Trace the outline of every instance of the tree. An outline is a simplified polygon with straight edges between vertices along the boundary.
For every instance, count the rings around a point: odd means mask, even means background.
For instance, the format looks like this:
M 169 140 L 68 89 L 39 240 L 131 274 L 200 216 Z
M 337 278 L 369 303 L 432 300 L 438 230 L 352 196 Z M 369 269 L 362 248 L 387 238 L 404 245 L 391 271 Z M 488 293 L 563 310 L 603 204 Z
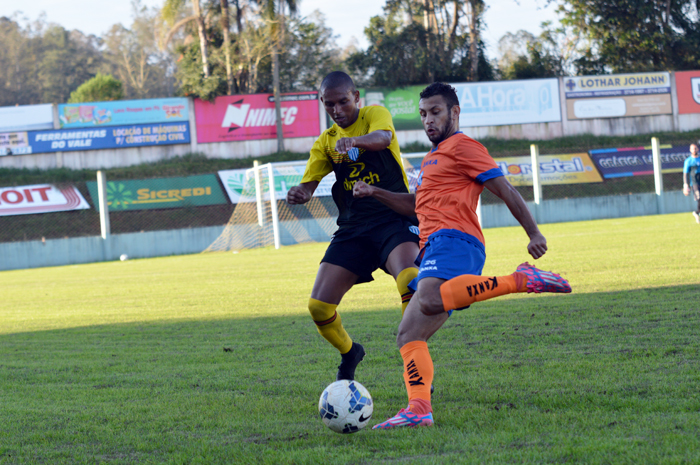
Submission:
M 186 10 L 186 0 L 165 0 L 161 13 L 164 20 L 170 28 L 167 32 L 163 43 L 163 47 L 167 46 L 173 35 L 183 27 L 191 23 L 195 23 L 199 40 L 202 71 L 204 79 L 208 78 L 210 74 L 208 46 L 206 32 L 206 25 L 199 0 L 188 0 L 190 1 L 193 14 L 182 18 L 183 14 Z
M 279 56 L 285 45 L 285 5 L 289 8 L 290 14 L 296 13 L 296 0 L 257 0 L 262 7 L 264 13 L 264 17 L 268 22 L 271 29 L 271 35 L 272 39 L 271 48 L 272 63 L 273 89 L 275 104 L 277 140 L 279 153 L 284 151 L 284 144 L 281 114 L 280 73 Z
M 0 49 L 0 104 L 4 105 L 49 103 L 53 102 L 58 103 L 65 102 L 71 93 L 84 81 L 95 75 L 104 62 L 100 50 L 100 39 L 94 36 L 87 36 L 78 31 L 68 31 L 57 25 L 46 24 L 42 17 L 31 23 L 17 15 L 11 18 L 0 16 L 0 41 L 3 45 Z
M 37 75 L 37 68 L 42 56 L 40 32 L 35 30 L 31 25 L 21 26 L 16 15 L 12 18 L 6 17 L 0 17 L 0 41 L 3 45 L 0 49 L 0 105 L 5 106 L 18 104 L 41 103 L 42 88 Z
M 493 71 L 484 55 L 484 46 L 480 39 L 481 17 L 484 11 L 483 2 L 459 0 L 387 0 L 384 15 L 371 18 L 369 26 L 364 30 L 370 44 L 366 51 L 352 54 L 346 62 L 358 82 L 373 86 L 399 86 L 424 83 L 436 80 L 486 80 L 493 77 Z
M 579 35 L 581 44 L 577 49 L 578 58 L 574 61 L 576 70 L 579 74 L 635 72 L 640 71 L 696 69 L 700 66 L 700 23 L 698 19 L 700 4 L 697 0 L 563 0 L 557 11 L 562 15 L 561 24 L 575 35 Z
M 226 62 L 227 88 L 229 96 L 232 92 L 233 88 L 233 79 L 231 65 L 230 33 L 229 16 L 230 16 L 229 9 L 228 0 L 220 0 L 221 6 L 221 25 L 223 33 L 223 40 L 222 48 L 224 48 Z
M 123 96 L 123 84 L 110 75 L 106 75 L 99 73 L 97 75 L 80 85 L 75 91 L 71 93 L 68 103 L 95 102 L 120 100 Z
M 171 70 L 173 60 L 169 53 L 161 51 L 158 46 L 157 30 L 159 23 L 159 13 L 157 9 L 150 9 L 142 5 L 139 0 L 133 0 L 132 5 L 133 21 L 130 28 L 126 28 L 120 24 L 115 24 L 103 37 L 103 55 L 106 62 L 102 70 L 107 74 L 114 74 L 124 85 L 124 98 L 147 98 L 172 96 L 175 89 L 175 80 Z
M 563 75 L 563 59 L 551 34 L 545 27 L 545 31 L 538 37 L 524 30 L 505 34 L 499 41 L 498 48 L 500 56 L 498 63 L 498 70 L 501 78 L 508 79 L 522 79 L 554 77 Z

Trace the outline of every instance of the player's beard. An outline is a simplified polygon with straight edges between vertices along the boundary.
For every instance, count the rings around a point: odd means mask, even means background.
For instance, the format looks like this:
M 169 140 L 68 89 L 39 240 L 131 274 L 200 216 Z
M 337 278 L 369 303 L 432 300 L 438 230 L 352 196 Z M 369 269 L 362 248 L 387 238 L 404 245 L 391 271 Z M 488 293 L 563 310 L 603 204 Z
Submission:
M 448 132 L 451 131 L 452 126 L 453 122 L 453 118 L 449 112 L 444 126 L 440 132 L 431 138 L 428 134 L 429 140 L 434 144 L 438 144 L 444 140 L 449 136 Z

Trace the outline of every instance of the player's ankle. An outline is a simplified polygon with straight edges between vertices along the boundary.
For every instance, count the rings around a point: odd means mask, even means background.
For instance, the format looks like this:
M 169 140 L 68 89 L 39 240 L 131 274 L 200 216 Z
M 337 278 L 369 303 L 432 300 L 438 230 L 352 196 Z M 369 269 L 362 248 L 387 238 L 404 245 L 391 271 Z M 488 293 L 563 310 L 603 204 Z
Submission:
M 514 278 L 517 292 L 527 292 L 528 290 L 527 286 L 528 280 L 526 273 L 516 271 L 512 275 Z
M 409 401 L 408 411 L 409 411 L 418 415 L 426 415 L 432 412 L 432 407 L 430 401 L 419 398 L 416 398 Z

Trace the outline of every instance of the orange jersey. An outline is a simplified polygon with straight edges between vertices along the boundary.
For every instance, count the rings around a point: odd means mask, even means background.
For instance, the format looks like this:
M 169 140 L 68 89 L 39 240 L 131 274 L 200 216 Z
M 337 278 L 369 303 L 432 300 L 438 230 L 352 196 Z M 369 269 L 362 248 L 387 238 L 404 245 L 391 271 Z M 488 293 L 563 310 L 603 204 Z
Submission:
M 431 234 L 442 229 L 455 229 L 471 235 L 484 243 L 484 239 L 476 212 L 479 197 L 483 189 L 483 183 L 503 174 L 484 146 L 470 137 L 458 132 L 439 143 L 423 160 L 416 193 L 416 212 L 419 222 L 421 246 L 423 246 Z

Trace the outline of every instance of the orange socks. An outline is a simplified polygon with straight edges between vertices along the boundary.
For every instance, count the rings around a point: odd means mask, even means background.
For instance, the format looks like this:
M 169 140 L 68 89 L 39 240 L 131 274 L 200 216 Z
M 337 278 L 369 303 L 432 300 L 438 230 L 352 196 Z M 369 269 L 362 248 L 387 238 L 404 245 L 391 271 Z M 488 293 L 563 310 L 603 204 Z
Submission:
M 404 345 L 400 350 L 404 363 L 404 378 L 409 400 L 409 410 L 414 413 L 424 415 L 432 412 L 430 389 L 432 384 L 434 372 L 433 363 L 425 341 L 413 341 Z
M 445 311 L 464 308 L 478 301 L 482 301 L 503 295 L 527 291 L 527 277 L 524 273 L 518 272 L 514 272 L 513 274 L 499 277 L 487 277 L 472 275 L 462 275 L 449 280 L 443 283 L 440 287 L 440 291 Z

